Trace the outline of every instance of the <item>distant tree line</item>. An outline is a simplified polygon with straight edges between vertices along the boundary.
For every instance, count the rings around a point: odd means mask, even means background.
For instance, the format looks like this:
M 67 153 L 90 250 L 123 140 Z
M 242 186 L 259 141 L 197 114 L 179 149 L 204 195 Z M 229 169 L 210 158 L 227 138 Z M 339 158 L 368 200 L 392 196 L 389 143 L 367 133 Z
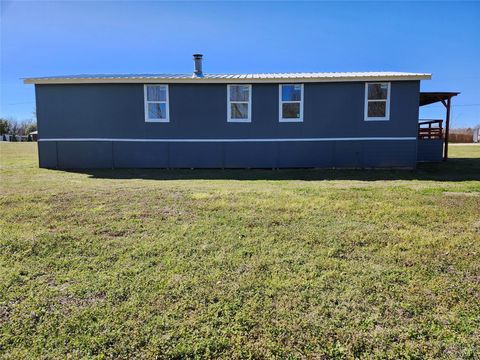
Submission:
M 478 126 L 474 128 L 456 128 L 450 129 L 449 140 L 449 142 L 456 143 L 469 143 L 473 142 L 474 134 L 473 136 L 474 132 L 478 127 Z
M 14 119 L 0 118 L 0 136 L 3 137 L 3 140 L 6 140 L 6 135 L 10 135 L 12 141 L 16 141 L 18 136 L 28 136 L 28 141 L 32 141 L 30 133 L 37 130 L 37 124 L 35 119 L 29 119 L 21 121 L 18 121 Z

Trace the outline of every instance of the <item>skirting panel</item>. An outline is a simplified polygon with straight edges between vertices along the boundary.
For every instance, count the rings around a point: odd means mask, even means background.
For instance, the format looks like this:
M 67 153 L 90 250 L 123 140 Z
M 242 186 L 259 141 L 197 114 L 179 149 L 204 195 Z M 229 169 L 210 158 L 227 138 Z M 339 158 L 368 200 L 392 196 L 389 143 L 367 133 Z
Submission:
M 57 142 L 37 142 L 38 146 L 39 166 L 41 168 L 51 168 L 53 169 L 58 168 L 57 149 Z
M 443 139 L 425 139 L 423 140 L 418 140 L 418 152 L 417 154 L 419 162 L 437 162 L 442 161 L 443 157 Z
M 389 140 L 373 141 L 350 141 L 252 142 L 139 142 L 117 141 L 58 141 L 38 142 L 40 167 L 64 169 L 104 168 L 310 168 L 358 168 L 391 167 L 414 168 L 417 160 L 416 140 L 408 141 Z

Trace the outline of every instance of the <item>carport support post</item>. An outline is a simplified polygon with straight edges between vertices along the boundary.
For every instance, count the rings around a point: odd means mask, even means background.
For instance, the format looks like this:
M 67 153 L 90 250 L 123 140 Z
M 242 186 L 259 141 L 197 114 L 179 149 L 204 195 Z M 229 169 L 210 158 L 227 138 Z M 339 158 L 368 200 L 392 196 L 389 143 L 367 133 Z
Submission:
M 444 154 L 443 161 L 446 161 L 448 158 L 448 145 L 449 135 L 450 115 L 450 111 L 451 97 L 447 97 L 446 101 L 442 99 L 441 101 L 442 103 L 446 108 L 446 122 L 445 131 L 444 144 L 445 142 L 444 150 Z

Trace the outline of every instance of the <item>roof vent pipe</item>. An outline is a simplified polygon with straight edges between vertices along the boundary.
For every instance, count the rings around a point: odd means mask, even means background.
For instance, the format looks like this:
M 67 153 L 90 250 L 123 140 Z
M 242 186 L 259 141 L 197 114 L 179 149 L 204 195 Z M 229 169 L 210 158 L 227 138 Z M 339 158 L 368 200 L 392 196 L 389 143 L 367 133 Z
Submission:
M 193 54 L 194 64 L 194 72 L 193 76 L 196 77 L 203 77 L 202 64 L 202 59 L 203 55 L 201 54 Z

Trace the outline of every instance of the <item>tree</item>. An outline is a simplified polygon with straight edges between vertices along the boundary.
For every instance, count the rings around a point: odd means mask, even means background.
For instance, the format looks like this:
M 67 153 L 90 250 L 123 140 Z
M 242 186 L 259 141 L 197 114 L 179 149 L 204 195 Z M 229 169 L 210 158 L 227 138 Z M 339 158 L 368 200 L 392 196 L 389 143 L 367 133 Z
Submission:
M 5 119 L 1 118 L 3 119 L 0 119 L 0 135 L 9 134 L 11 130 L 11 125 L 9 120 Z
M 15 135 L 20 135 L 20 128 L 19 123 L 15 120 L 9 120 L 10 128 L 10 134 Z M 14 139 L 13 141 L 15 141 Z
M 11 135 L 21 136 L 25 136 L 32 132 L 37 130 L 36 115 L 34 111 L 33 118 L 20 121 L 18 121 L 13 118 L 0 118 L 0 135 L 6 134 Z
M 32 132 L 37 131 L 37 124 L 33 122 L 32 122 L 25 125 L 25 134 L 30 134 Z

